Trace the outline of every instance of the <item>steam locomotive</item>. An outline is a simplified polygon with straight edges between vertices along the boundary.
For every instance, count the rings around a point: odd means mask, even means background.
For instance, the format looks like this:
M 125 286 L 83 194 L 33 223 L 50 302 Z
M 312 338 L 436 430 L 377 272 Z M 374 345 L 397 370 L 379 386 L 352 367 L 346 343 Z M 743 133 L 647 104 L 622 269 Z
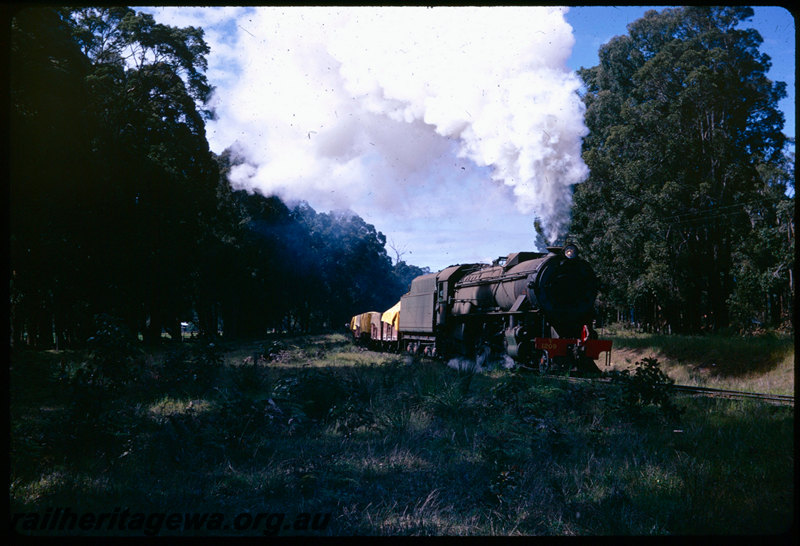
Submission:
M 577 247 L 569 244 L 562 247 L 548 247 L 546 252 L 518 252 L 497 259 L 491 264 L 465 264 L 452 266 L 436 273 L 421 275 L 413 280 L 409 290 L 395 306 L 383 313 L 369 312 L 354 316 L 349 326 L 356 341 L 391 350 L 404 350 L 413 354 L 447 358 L 458 357 L 474 359 L 479 366 L 494 358 L 512 359 L 517 364 L 542 370 L 567 369 L 582 373 L 600 372 L 595 362 L 604 351 L 608 362 L 612 341 L 599 339 L 592 326 L 598 281 L 590 265 L 578 256 Z

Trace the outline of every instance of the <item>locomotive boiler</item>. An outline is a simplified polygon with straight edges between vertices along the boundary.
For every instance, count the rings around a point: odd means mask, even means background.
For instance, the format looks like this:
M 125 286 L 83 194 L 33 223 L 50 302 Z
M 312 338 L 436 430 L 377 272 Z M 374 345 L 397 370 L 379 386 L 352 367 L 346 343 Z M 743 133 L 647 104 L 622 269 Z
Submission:
M 578 256 L 577 248 L 572 244 L 561 247 L 549 247 L 547 252 L 518 252 L 496 260 L 491 264 L 466 264 L 451 266 L 441 271 L 420 276 L 413 280 L 409 291 L 399 301 L 399 317 L 394 335 L 398 347 L 413 353 L 449 358 L 455 356 L 473 358 L 480 364 L 493 357 L 511 358 L 519 364 L 530 366 L 567 368 L 583 372 L 598 372 L 595 362 L 601 352 L 610 352 L 611 341 L 598 339 L 592 327 L 598 282 L 589 264 Z

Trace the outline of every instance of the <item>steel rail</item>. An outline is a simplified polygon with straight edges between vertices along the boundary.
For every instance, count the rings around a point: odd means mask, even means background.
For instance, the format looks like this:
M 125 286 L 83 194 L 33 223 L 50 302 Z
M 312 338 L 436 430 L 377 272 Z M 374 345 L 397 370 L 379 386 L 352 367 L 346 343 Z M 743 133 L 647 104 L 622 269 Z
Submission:
M 671 385 L 670 388 L 675 391 L 685 393 L 727 398 L 740 399 L 756 399 L 787 404 L 794 405 L 794 396 L 768 393 L 759 393 L 704 387 L 684 385 Z
M 664 386 L 675 392 L 713 397 L 737 399 L 756 399 L 794 406 L 794 396 L 768 393 L 760 393 L 741 391 L 686 385 L 677 385 L 673 384 Z M 611 383 L 611 378 L 587 378 L 554 376 L 548 377 L 559 379 L 565 379 L 571 382 L 588 382 Z

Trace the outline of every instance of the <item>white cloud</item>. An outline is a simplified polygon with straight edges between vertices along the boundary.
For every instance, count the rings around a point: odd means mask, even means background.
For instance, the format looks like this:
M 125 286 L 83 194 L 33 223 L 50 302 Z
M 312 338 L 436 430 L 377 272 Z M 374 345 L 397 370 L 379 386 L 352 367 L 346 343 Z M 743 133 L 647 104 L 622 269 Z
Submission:
M 217 91 L 214 101 L 219 120 L 208 124 L 209 143 L 216 153 L 237 142 L 253 166 L 235 171 L 235 183 L 291 199 L 306 199 L 315 209 L 350 208 L 400 244 L 412 240 L 413 228 L 427 233 L 414 244 L 436 239 L 429 234 L 449 227 L 470 235 L 461 244 L 488 249 L 503 246 L 501 253 L 533 248 L 533 216 L 540 215 L 554 236 L 569 216 L 570 187 L 588 175 L 580 156 L 581 138 L 586 134 L 576 75 L 565 67 L 575 40 L 560 8 L 543 7 L 435 8 L 226 8 L 157 8 L 156 19 L 167 24 L 204 26 L 211 49 L 208 76 Z M 524 224 L 525 234 L 489 235 L 503 224 L 517 230 Z M 458 232 L 448 238 L 457 249 Z M 467 255 L 450 261 L 471 261 Z

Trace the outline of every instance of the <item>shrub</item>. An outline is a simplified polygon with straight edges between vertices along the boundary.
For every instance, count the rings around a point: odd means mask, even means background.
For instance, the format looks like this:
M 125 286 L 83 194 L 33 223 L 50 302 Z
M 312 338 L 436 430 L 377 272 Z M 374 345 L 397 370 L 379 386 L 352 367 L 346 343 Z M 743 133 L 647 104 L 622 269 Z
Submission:
M 510 407 L 518 411 L 521 403 L 522 394 L 528 390 L 529 386 L 523 375 L 518 369 L 514 369 L 497 382 L 491 389 L 491 393 L 493 400 L 499 403 L 504 407 Z
M 134 344 L 134 338 L 116 317 L 105 314 L 95 315 L 95 333 L 87 340 L 88 348 L 87 358 L 81 362 L 69 361 L 62 361 L 59 367 L 58 380 L 70 400 L 69 409 L 72 419 L 83 420 L 95 420 L 106 411 L 113 400 L 130 384 L 141 377 L 143 368 L 143 359 L 141 353 Z
M 142 362 L 141 353 L 134 343 L 135 338 L 129 330 L 116 317 L 106 314 L 97 314 L 95 318 L 95 333 L 87 341 L 89 350 L 88 360 L 77 374 L 86 379 L 89 383 L 97 386 L 101 385 L 112 391 L 117 391 L 130 382 L 140 376 Z
M 467 398 L 464 391 L 464 377 L 458 377 L 448 383 L 445 383 L 437 392 L 429 394 L 424 398 L 424 402 L 431 410 L 434 415 L 443 419 L 454 419 L 459 420 L 468 417 L 471 413 L 472 408 L 467 403 Z
M 334 429 L 338 432 L 349 438 L 360 428 L 370 428 L 376 424 L 375 416 L 371 409 L 366 405 L 353 397 L 348 397 L 345 401 L 334 405 L 329 412 L 329 416 L 334 425 Z
M 180 391 L 186 394 L 196 394 L 205 392 L 214 385 L 223 363 L 223 355 L 219 347 L 213 342 L 201 342 L 197 345 L 182 344 L 171 349 L 164 358 L 159 375 L 162 382 L 167 389 Z
M 267 386 L 267 367 L 255 361 L 246 361 L 239 365 L 231 367 L 230 372 L 231 381 L 237 390 L 241 393 L 254 396 L 266 390 Z
M 281 407 L 270 397 L 259 397 L 253 398 L 238 390 L 218 389 L 217 412 L 210 417 L 208 425 L 213 432 L 205 442 L 208 446 L 219 448 L 226 456 L 238 461 L 246 461 L 267 437 L 294 433 L 300 421 L 287 405 Z
M 381 390 L 381 381 L 377 380 L 362 372 L 356 372 L 342 378 L 343 389 L 347 393 L 345 398 L 334 403 L 328 414 L 328 418 L 334 425 L 334 429 L 346 437 L 350 437 L 358 428 L 373 428 L 377 423 L 376 414 L 372 407 L 373 400 L 379 397 Z M 389 389 L 382 389 L 392 392 L 394 388 Z M 378 402 L 379 406 L 383 406 L 383 402 Z
M 327 418 L 331 409 L 336 403 L 347 399 L 347 392 L 340 379 L 331 372 L 315 368 L 305 368 L 296 375 L 283 378 L 278 381 L 273 388 L 273 394 L 276 398 L 299 406 L 307 417 L 317 420 L 323 420 Z
M 508 468 L 497 472 L 491 481 L 489 487 L 489 491 L 501 506 L 507 506 L 517 499 L 522 491 L 523 473 L 519 466 L 513 465 Z
M 644 408 L 651 406 L 657 407 L 665 417 L 672 419 L 677 418 L 682 411 L 672 402 L 671 389 L 674 381 L 662 371 L 657 358 L 645 358 L 641 361 L 636 362 L 633 375 L 628 369 L 621 372 L 611 372 L 612 381 L 622 386 L 622 393 L 621 408 L 630 412 L 634 418 L 642 418 Z

